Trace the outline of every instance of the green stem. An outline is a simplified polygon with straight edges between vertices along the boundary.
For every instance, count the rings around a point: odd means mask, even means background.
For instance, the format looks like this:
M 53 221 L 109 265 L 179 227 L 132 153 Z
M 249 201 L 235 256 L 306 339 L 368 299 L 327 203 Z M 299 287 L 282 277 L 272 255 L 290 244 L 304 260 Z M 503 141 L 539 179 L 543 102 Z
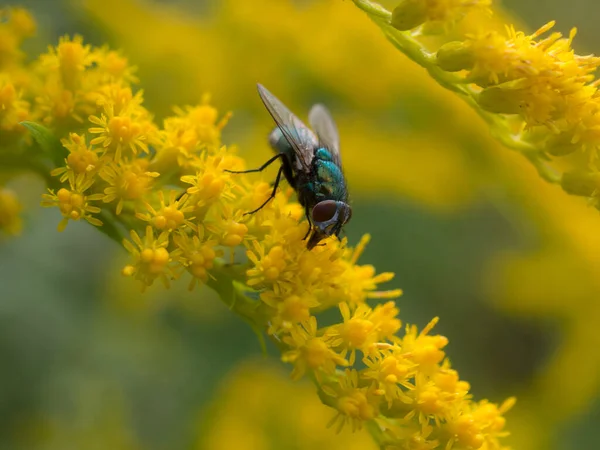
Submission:
M 216 291 L 225 305 L 231 310 L 243 318 L 255 328 L 260 329 L 264 329 L 268 322 L 268 317 L 261 301 L 253 299 L 245 294 L 245 270 L 244 266 L 234 264 L 230 264 L 221 259 L 216 259 L 214 267 L 210 272 L 211 276 L 206 284 Z
M 268 325 L 269 317 L 262 302 L 248 297 L 245 293 L 248 288 L 244 286 L 245 280 L 245 267 L 241 265 L 229 264 L 221 259 L 216 259 L 214 268 L 210 272 L 210 276 L 207 282 L 207 286 L 214 290 L 219 296 L 221 300 L 228 308 L 239 316 L 250 325 L 259 340 L 263 354 L 266 354 L 266 345 L 264 332 Z
M 103 225 L 99 227 L 96 227 L 99 231 L 103 233 L 111 239 L 118 243 L 121 246 L 123 241 L 124 236 L 120 231 L 116 221 L 113 215 L 108 211 L 103 208 L 99 214 L 98 213 L 98 217 L 103 223 Z

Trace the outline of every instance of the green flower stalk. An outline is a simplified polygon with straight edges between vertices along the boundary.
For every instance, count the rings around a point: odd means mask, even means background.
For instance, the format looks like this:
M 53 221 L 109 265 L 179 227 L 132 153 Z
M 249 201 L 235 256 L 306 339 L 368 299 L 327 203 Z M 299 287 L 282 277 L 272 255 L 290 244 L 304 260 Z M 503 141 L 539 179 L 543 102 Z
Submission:
M 492 14 L 489 1 L 455 1 L 405 0 L 392 13 L 370 0 L 352 0 L 383 32 L 390 42 L 399 50 L 428 71 L 429 75 L 442 86 L 456 93 L 468 103 L 489 126 L 492 133 L 502 144 L 522 154 L 534 165 L 541 176 L 549 182 L 560 184 L 567 193 L 589 198 L 596 208 L 600 208 L 600 187 L 597 183 L 599 166 L 598 157 L 600 145 L 598 103 L 600 98 L 593 73 L 600 64 L 600 57 L 576 55 L 570 47 L 577 30 L 572 30 L 567 39 L 557 32 L 549 33 L 555 22 L 548 23 L 529 36 L 509 26 L 503 31 L 485 29 L 479 30 L 468 24 L 459 30 L 451 27 L 468 14 Z M 438 46 L 431 47 L 431 38 L 425 43 L 425 36 L 433 30 L 442 31 Z M 446 26 L 440 28 L 432 25 L 441 23 Z

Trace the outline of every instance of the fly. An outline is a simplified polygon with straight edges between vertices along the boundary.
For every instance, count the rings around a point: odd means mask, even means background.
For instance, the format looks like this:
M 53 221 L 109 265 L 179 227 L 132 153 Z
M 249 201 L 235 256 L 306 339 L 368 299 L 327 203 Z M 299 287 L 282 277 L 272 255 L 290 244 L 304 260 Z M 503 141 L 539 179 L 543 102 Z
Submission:
M 256 209 L 245 214 L 252 214 L 263 208 L 275 195 L 283 174 L 290 185 L 295 189 L 300 203 L 304 208 L 309 227 L 305 239 L 310 236 L 306 247 L 310 250 L 325 238 L 333 235 L 338 236 L 343 226 L 351 219 L 352 211 L 349 204 L 345 178 L 342 170 L 339 146 L 339 137 L 337 128 L 328 110 L 321 104 L 314 105 L 309 112 L 309 122 L 314 132 L 299 119 L 278 99 L 259 83 L 258 92 L 265 106 L 276 123 L 276 128 L 269 134 L 269 144 L 277 154 L 256 169 L 241 171 L 228 171 L 232 173 L 245 173 L 260 172 L 279 159 L 281 164 L 275 180 L 271 194 L 267 200 Z

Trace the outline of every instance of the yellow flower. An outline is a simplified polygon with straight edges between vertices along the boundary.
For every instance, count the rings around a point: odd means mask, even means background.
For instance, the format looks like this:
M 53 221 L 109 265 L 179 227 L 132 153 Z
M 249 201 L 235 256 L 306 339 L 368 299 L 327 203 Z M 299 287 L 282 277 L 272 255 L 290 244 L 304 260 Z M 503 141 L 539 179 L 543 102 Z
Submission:
M 401 339 L 401 346 L 406 353 L 406 357 L 418 365 L 420 369 L 426 372 L 430 370 L 435 370 L 437 364 L 441 362 L 445 355 L 442 349 L 448 344 L 448 339 L 443 336 L 436 335 L 432 336 L 428 335 L 429 331 L 436 325 L 439 319 L 435 318 L 419 333 L 416 326 L 407 326 L 406 332 L 405 336 Z
M 125 147 L 137 150 L 141 143 L 135 140 L 142 137 L 137 134 L 145 134 L 146 144 L 154 139 L 153 126 L 148 119 L 147 114 L 141 107 L 141 91 L 133 96 L 129 84 L 135 81 L 133 74 L 134 69 L 128 65 L 127 60 L 116 52 L 103 48 L 98 49 L 84 44 L 80 35 L 72 38 L 64 36 L 57 47 L 50 47 L 48 53 L 41 56 L 35 64 L 37 74 L 39 78 L 33 86 L 31 94 L 35 94 L 35 106 L 34 111 L 47 125 L 72 127 L 74 122 L 83 123 L 85 117 L 93 116 L 96 124 L 108 129 L 105 134 L 112 134 L 97 142 L 105 143 L 108 137 L 122 143 Z M 108 123 L 116 116 L 112 124 Z M 113 148 L 113 153 L 120 149 Z M 129 125 L 128 120 L 134 123 Z M 107 105 L 112 103 L 112 108 Z
M 122 83 L 138 83 L 138 78 L 134 75 L 136 68 L 129 65 L 127 58 L 120 54 L 120 52 L 112 50 L 106 46 L 95 50 L 94 51 L 97 65 L 97 69 L 103 83 L 112 83 L 119 80 Z
M 24 56 L 19 47 L 24 38 L 32 36 L 36 30 L 36 25 L 34 20 L 28 11 L 22 8 L 0 8 L 0 69 L 4 70 L 16 64 L 22 60 Z
M 224 147 L 216 154 L 212 155 L 207 152 L 203 152 L 200 156 L 195 157 L 193 164 L 196 169 L 195 175 L 188 175 L 181 177 L 181 182 L 192 185 L 187 188 L 190 204 L 195 205 L 194 215 L 200 219 L 204 218 L 207 208 L 217 201 L 230 201 L 235 199 L 234 190 L 237 189 L 235 181 L 232 178 L 232 174 L 225 172 L 235 166 L 236 158 L 228 154 Z
M 419 417 L 419 423 L 428 423 L 429 420 L 434 420 L 438 428 L 442 422 L 446 422 L 449 416 L 468 393 L 468 383 L 458 392 L 454 389 L 447 391 L 441 388 L 436 379 L 437 375 L 431 378 L 419 372 L 415 378 L 414 388 L 408 391 L 406 395 L 401 398 L 401 402 L 408 403 L 412 411 L 404 418 L 409 418 L 418 413 Z
M 188 287 L 190 291 L 195 287 L 198 282 L 202 283 L 206 283 L 210 275 L 209 271 L 214 265 L 215 258 L 221 255 L 220 251 L 215 249 L 217 242 L 213 239 L 207 239 L 202 226 L 193 227 L 194 235 L 190 237 L 186 232 L 180 231 L 174 238 L 174 242 L 178 249 L 179 254 L 177 260 L 193 276 Z
M 135 260 L 133 264 L 125 266 L 122 271 L 125 276 L 133 276 L 142 283 L 142 289 L 152 285 L 155 280 L 160 278 L 165 286 L 169 287 L 171 279 L 176 278 L 177 275 L 173 269 L 171 263 L 175 257 L 179 256 L 180 250 L 175 250 L 170 252 L 167 248 L 169 241 L 167 232 L 163 232 L 156 239 L 151 226 L 147 226 L 144 241 L 133 229 L 130 233 L 132 242 L 124 239 L 123 244 L 127 250 L 131 253 Z
M 335 426 L 338 433 L 346 424 L 350 424 L 353 431 L 355 431 L 362 428 L 364 422 L 372 420 L 377 416 L 380 402 L 380 397 L 374 394 L 373 390 L 368 387 L 360 387 L 358 373 L 355 369 L 345 369 L 345 376 L 339 378 L 339 385 L 332 386 L 327 384 L 322 387 L 325 393 L 335 399 L 333 405 L 337 412 L 327 426 Z
M 343 323 L 329 327 L 326 334 L 333 347 L 342 349 L 342 357 L 350 352 L 349 364 L 355 364 L 356 350 L 360 350 L 366 356 L 374 344 L 386 339 L 391 339 L 400 328 L 401 322 L 396 317 L 399 311 L 395 306 L 394 302 L 389 302 L 384 305 L 378 305 L 374 310 L 365 304 L 361 304 L 352 312 L 348 303 L 341 303 L 339 307 L 342 315 Z
M 148 143 L 153 141 L 157 133 L 154 126 L 143 109 L 135 106 L 135 102 L 130 102 L 127 108 L 116 113 L 114 103 L 110 102 L 104 105 L 104 112 L 99 116 L 90 116 L 89 121 L 98 126 L 89 128 L 90 133 L 100 135 L 91 140 L 91 145 L 101 145 L 107 154 L 113 155 L 114 161 L 119 162 L 124 155 L 127 159 L 140 153 L 149 153 Z
M 248 236 L 248 226 L 242 222 L 243 218 L 243 214 L 240 210 L 237 213 L 233 214 L 229 206 L 224 206 L 219 217 L 215 219 L 206 222 L 205 226 L 214 236 L 218 237 L 220 245 L 233 248 L 238 246 L 251 237 Z
M 348 353 L 350 353 L 349 362 L 352 366 L 356 358 L 356 351 L 359 350 L 366 354 L 370 346 L 379 340 L 375 329 L 375 325 L 370 319 L 372 309 L 366 305 L 359 305 L 352 314 L 348 303 L 341 303 L 339 306 L 343 319 L 343 323 L 330 327 L 327 331 L 327 337 L 331 346 L 342 350 L 341 355 L 345 358 Z
M 452 436 L 448 444 L 448 448 L 452 448 L 456 444 L 459 448 L 463 447 L 476 449 L 483 448 L 498 449 L 502 448 L 499 442 L 499 438 L 503 437 L 507 434 L 504 430 L 505 420 L 501 415 L 505 413 L 515 404 L 515 398 L 509 398 L 499 407 L 486 401 L 475 403 L 465 411 L 458 413 L 445 424 L 444 430 Z
M 376 331 L 377 331 L 379 340 L 392 340 L 401 327 L 402 324 L 400 319 L 398 318 L 399 310 L 396 306 L 395 302 L 389 301 L 383 304 L 378 304 L 374 309 L 371 315 L 370 320 L 374 323 Z
M 329 295 L 334 298 L 337 294 L 341 294 L 343 299 L 351 303 L 356 304 L 364 303 L 367 298 L 396 298 L 402 295 L 402 290 L 398 289 L 383 291 L 377 291 L 377 286 L 393 279 L 395 274 L 389 272 L 385 272 L 378 274 L 375 273 L 375 268 L 371 265 L 365 265 L 361 266 L 355 265 L 370 240 L 370 235 L 366 234 L 361 239 L 357 246 L 352 250 L 347 248 L 348 255 L 347 257 L 349 262 L 344 265 L 344 270 L 341 271 L 339 284 L 335 287 L 337 292 L 329 292 Z
M 20 234 L 22 227 L 22 221 L 20 214 L 22 207 L 15 192 L 6 188 L 0 188 L 0 231 L 4 232 L 11 235 L 16 235 Z
M 34 19 L 27 9 L 15 7 L 16 8 L 8 8 L 0 10 L 0 19 L 9 27 L 13 33 L 21 39 L 33 36 L 36 31 L 36 24 Z
M 101 86 L 97 92 L 93 93 L 96 97 L 96 104 L 103 108 L 111 108 L 113 115 L 127 114 L 129 109 L 142 111 L 143 95 L 143 91 L 141 90 L 137 91 L 134 95 L 130 86 L 125 86 L 120 82 L 113 82 Z
M 391 423 L 386 420 L 377 420 L 378 424 L 384 431 L 388 435 L 391 442 L 397 442 L 397 444 L 390 443 L 383 446 L 381 450 L 430 450 L 442 448 L 438 439 L 431 439 L 434 428 L 429 425 L 424 425 L 402 422 L 401 424 Z
M 299 324 L 308 322 L 311 317 L 311 308 L 315 308 L 319 306 L 319 302 L 313 295 L 308 292 L 300 293 L 291 293 L 285 292 L 277 293 L 273 291 L 265 291 L 260 295 L 261 301 L 275 310 L 272 314 L 269 327 L 267 332 L 272 335 L 282 332 L 288 332 L 295 326 Z
M 151 223 L 154 228 L 160 231 L 173 231 L 183 226 L 186 221 L 193 219 L 192 217 L 186 219 L 185 214 L 194 208 L 185 205 L 189 197 L 185 194 L 178 199 L 175 191 L 170 191 L 168 205 L 165 200 L 165 194 L 162 190 L 158 192 L 159 209 L 155 209 L 150 203 L 145 202 L 145 206 L 149 213 L 136 213 L 136 217 L 141 220 Z
M 387 400 L 388 408 L 391 407 L 393 401 L 398 400 L 405 402 L 410 399 L 404 392 L 402 386 L 406 390 L 414 388 L 414 384 L 409 380 L 415 376 L 417 365 L 405 357 L 404 353 L 401 347 L 397 346 L 389 346 L 385 345 L 380 349 L 374 349 L 369 351 L 369 355 L 363 360 L 367 367 L 367 369 L 361 372 L 361 376 L 368 380 L 372 380 L 372 384 L 374 388 L 374 394 L 382 396 Z
M 291 281 L 295 273 L 290 268 L 292 264 L 287 258 L 286 252 L 282 246 L 275 246 L 266 253 L 264 249 L 257 241 L 253 241 L 254 252 L 249 250 L 247 254 L 248 259 L 253 263 L 255 267 L 247 271 L 247 282 L 248 286 L 258 286 L 263 287 L 276 285 L 278 283 Z
M 11 81 L 9 75 L 1 74 L 0 77 L 0 131 L 24 130 L 18 123 L 28 119 L 29 114 L 29 103 L 22 99 L 22 95 Z
M 209 105 L 210 100 L 210 96 L 205 94 L 200 105 L 196 106 L 188 106 L 184 108 L 176 107 L 174 110 L 179 123 L 184 123 L 187 127 L 187 129 L 193 131 L 196 144 L 199 148 L 203 148 L 216 149 L 220 143 L 221 130 L 227 123 L 232 114 L 227 112 L 219 121 L 217 109 Z
M 51 175 L 56 176 L 60 176 L 60 181 L 64 182 L 70 177 L 76 177 L 82 174 L 94 175 L 99 169 L 101 164 L 98 155 L 98 150 L 94 149 L 86 144 L 86 137 L 82 134 L 70 133 L 68 139 L 62 139 L 60 143 L 70 152 L 65 160 L 66 166 L 51 170 Z
M 291 375 L 293 379 L 299 379 L 309 370 L 315 373 L 315 376 L 319 377 L 323 374 L 333 374 L 337 366 L 347 366 L 349 362 L 335 352 L 323 337 L 317 334 L 317 322 L 315 317 L 311 316 L 309 320 L 301 325 L 290 329 L 290 333 L 283 338 L 283 342 L 291 349 L 283 353 L 282 360 L 294 364 L 294 368 Z
M 85 192 L 90 189 L 95 180 L 86 177 L 86 174 L 81 174 L 76 177 L 69 177 L 70 189 L 61 188 L 55 193 L 53 189 L 48 189 L 49 194 L 43 194 L 41 205 L 47 207 L 58 207 L 63 217 L 58 226 L 58 231 L 63 231 L 67 225 L 69 220 L 78 221 L 83 219 L 96 226 L 101 226 L 102 222 L 91 214 L 101 213 L 101 208 L 93 206 L 89 203 L 102 199 L 103 194 L 96 194 L 86 195 Z
M 55 47 L 50 47 L 48 54 L 42 56 L 41 63 L 51 71 L 58 70 L 64 87 L 69 90 L 74 90 L 78 88 L 82 76 L 85 70 L 89 68 L 96 62 L 96 58 L 91 49 L 90 45 L 83 45 L 83 37 L 79 35 L 75 35 L 72 40 L 69 36 L 64 36 L 59 39 L 59 44 Z
M 117 215 L 121 214 L 124 205 L 126 201 L 142 201 L 144 197 L 150 190 L 154 179 L 160 175 L 158 173 L 146 171 L 149 163 L 147 159 L 137 159 L 129 164 L 124 163 L 118 164 L 112 162 L 107 164 L 101 168 L 100 177 L 110 185 L 104 189 L 104 195 L 101 197 L 104 203 L 109 203 L 118 200 L 115 210 Z
M 84 121 L 80 113 L 82 106 L 73 92 L 62 87 L 58 81 L 50 79 L 44 84 L 44 92 L 36 98 L 36 112 L 45 124 L 50 125 L 69 123 L 69 120 L 72 119 L 80 123 Z

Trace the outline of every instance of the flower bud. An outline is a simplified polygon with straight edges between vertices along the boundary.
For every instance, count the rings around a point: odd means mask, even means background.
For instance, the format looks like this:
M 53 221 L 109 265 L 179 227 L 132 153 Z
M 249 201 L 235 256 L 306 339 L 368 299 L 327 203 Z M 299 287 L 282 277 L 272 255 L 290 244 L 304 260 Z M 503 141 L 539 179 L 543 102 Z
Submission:
M 572 153 L 581 148 L 581 143 L 573 143 L 573 137 L 571 133 L 561 133 L 547 140 L 545 145 L 544 150 L 551 155 L 556 156 L 565 156 Z
M 393 27 L 401 31 L 406 31 L 417 27 L 425 22 L 427 18 L 427 6 L 425 0 L 404 0 L 393 10 L 391 24 Z
M 472 69 L 475 61 L 474 56 L 470 48 L 460 41 L 454 41 L 445 44 L 439 49 L 436 55 L 438 66 L 443 70 L 453 72 Z
M 572 171 L 563 173 L 561 180 L 561 186 L 569 194 L 587 197 L 590 197 L 597 193 L 600 189 L 600 173 L 596 172 Z
M 521 107 L 523 100 L 522 90 L 512 89 L 508 89 L 497 86 L 484 89 L 477 97 L 478 104 L 485 110 L 489 112 L 503 114 L 517 114 L 521 112 Z

